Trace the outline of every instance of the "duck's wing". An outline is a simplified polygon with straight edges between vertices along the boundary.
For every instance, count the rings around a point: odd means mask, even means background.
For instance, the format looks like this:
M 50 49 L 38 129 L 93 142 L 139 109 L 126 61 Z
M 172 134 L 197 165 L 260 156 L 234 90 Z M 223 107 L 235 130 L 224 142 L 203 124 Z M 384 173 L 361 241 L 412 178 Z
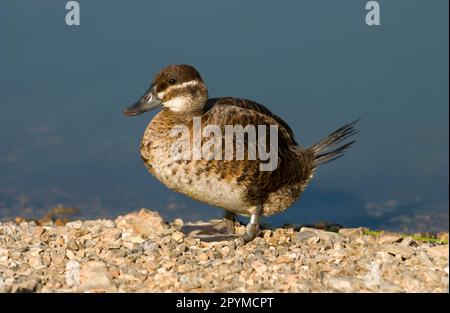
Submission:
M 260 160 L 258 155 L 256 160 L 252 161 L 248 160 L 248 137 L 244 135 L 244 149 L 245 161 L 236 161 L 236 159 L 229 161 L 213 161 L 211 164 L 216 167 L 218 172 L 225 173 L 233 173 L 232 176 L 237 178 L 237 182 L 241 183 L 247 186 L 248 192 L 247 196 L 250 202 L 264 201 L 264 197 L 284 186 L 289 186 L 308 179 L 311 173 L 313 164 L 313 155 L 307 150 L 300 150 L 293 139 L 292 132 L 288 126 L 280 119 L 276 117 L 263 107 L 250 102 L 241 102 L 229 100 L 219 100 L 201 117 L 202 129 L 209 125 L 213 125 L 218 126 L 224 135 L 227 131 L 225 126 L 230 125 L 234 126 L 239 125 L 244 128 L 249 125 L 257 126 L 262 124 L 267 126 L 274 125 L 278 126 L 278 157 L 276 170 L 270 171 L 261 171 L 260 164 L 268 162 Z M 271 144 L 270 139 L 270 127 L 266 127 L 266 147 L 270 147 L 269 151 L 274 148 Z M 234 137 L 233 142 L 236 146 L 236 138 Z M 223 141 L 224 146 L 226 149 L 226 143 Z
M 241 111 L 242 114 L 251 114 L 252 112 L 257 113 L 267 118 L 267 121 L 277 125 L 281 133 L 284 134 L 285 139 L 294 145 L 298 145 L 295 140 L 293 131 L 286 122 L 276 115 L 263 105 L 253 101 L 249 100 L 230 97 L 226 97 L 220 98 L 209 99 L 206 104 L 205 109 L 206 113 L 213 109 L 217 107 L 230 106 L 247 110 L 249 111 Z M 231 115 L 235 115 L 237 113 L 233 110 L 230 110 Z

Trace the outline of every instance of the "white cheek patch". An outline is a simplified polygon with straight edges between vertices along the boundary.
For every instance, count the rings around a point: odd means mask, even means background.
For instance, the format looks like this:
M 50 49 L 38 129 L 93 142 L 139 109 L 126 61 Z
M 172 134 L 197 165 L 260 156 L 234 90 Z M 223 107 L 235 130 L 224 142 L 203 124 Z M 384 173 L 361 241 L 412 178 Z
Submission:
M 195 86 L 199 84 L 199 82 L 195 80 L 191 80 L 193 81 L 190 81 L 179 84 L 174 85 L 169 87 L 163 91 L 159 92 L 157 95 L 160 99 L 164 99 L 162 98 L 168 93 L 173 90 L 180 89 L 184 88 L 188 86 Z
M 166 107 L 175 112 L 179 112 L 184 110 L 188 105 L 192 98 L 184 96 L 179 96 L 163 103 L 164 107 Z

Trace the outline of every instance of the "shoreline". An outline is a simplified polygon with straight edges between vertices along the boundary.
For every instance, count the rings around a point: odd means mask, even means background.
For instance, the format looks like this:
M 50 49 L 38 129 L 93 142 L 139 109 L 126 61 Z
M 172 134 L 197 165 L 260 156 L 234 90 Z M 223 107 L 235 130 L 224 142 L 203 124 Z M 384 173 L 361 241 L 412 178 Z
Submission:
M 75 221 L 60 226 L 50 221 L 42 225 L 32 222 L 0 222 L 0 292 L 271 292 L 449 292 L 449 243 L 430 242 L 396 233 L 372 232 L 362 228 L 341 228 L 338 233 L 305 227 L 297 231 L 291 228 L 280 228 L 262 231 L 259 237 L 246 244 L 239 240 L 209 243 L 203 242 L 179 231 L 185 222 L 177 219 L 169 223 L 164 221 L 158 213 L 143 209 L 118 217 L 114 220 L 107 219 Z M 238 234 L 245 229 L 242 225 L 237 227 Z

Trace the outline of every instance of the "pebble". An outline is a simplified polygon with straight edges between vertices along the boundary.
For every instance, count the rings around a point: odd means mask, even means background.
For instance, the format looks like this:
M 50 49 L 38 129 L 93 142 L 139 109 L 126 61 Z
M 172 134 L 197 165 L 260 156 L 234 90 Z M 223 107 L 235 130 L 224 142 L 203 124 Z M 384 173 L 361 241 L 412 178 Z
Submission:
M 34 228 L 32 232 L 32 233 L 34 237 L 38 237 L 44 233 L 45 229 L 42 227 L 38 226 Z
M 448 244 L 446 245 L 442 245 L 433 247 L 429 249 L 430 255 L 436 258 L 446 258 L 448 261 L 449 255 L 449 246 Z
M 75 251 L 78 251 L 79 247 L 77 243 L 76 243 L 74 239 L 73 241 L 72 239 L 67 242 L 67 249 Z
M 367 273 L 364 277 L 364 283 L 367 288 L 373 291 L 378 291 L 379 288 L 381 284 L 382 280 L 380 269 L 378 262 L 372 261 L 369 264 L 369 268 Z
M 71 260 L 67 262 L 65 269 L 65 281 L 66 283 L 69 287 L 76 286 L 80 285 L 80 265 L 77 261 Z
M 69 260 L 73 260 L 76 259 L 76 256 L 74 252 L 70 250 L 66 250 L 66 256 Z
M 352 278 L 332 277 L 326 280 L 326 284 L 331 288 L 339 292 L 353 292 L 355 289 L 352 282 Z
M 414 251 L 410 248 L 399 245 L 398 245 L 391 244 L 386 246 L 386 250 L 387 252 L 396 256 L 400 256 L 405 259 L 409 259 L 414 253 Z
M 447 232 L 439 232 L 437 236 L 439 240 L 447 241 L 448 244 L 449 238 L 449 233 Z
M 253 261 L 251 265 L 252 267 L 257 273 L 262 274 L 267 271 L 267 266 L 262 262 L 258 260 L 257 261 Z
M 310 235 L 310 234 L 314 234 L 314 236 L 322 240 L 329 240 L 335 242 L 339 242 L 343 240 L 343 238 L 340 234 L 328 231 L 327 231 L 316 229 L 306 227 L 302 227 L 299 233 L 295 235 L 297 236 L 302 236 L 302 233 L 307 232 L 309 237 Z M 310 237 L 310 238 L 314 238 L 312 237 Z
M 172 236 L 171 236 L 174 241 L 180 243 L 182 242 L 184 237 L 184 233 L 183 233 L 179 231 L 174 231 L 176 232 L 172 233 Z
M 223 258 L 227 257 L 230 253 L 231 250 L 229 246 L 225 246 L 221 248 L 220 251 L 221 255 Z
M 292 241 L 296 243 L 299 242 L 307 240 L 311 238 L 318 238 L 318 236 L 313 232 L 308 231 L 304 231 L 302 232 L 296 233 L 294 237 L 293 236 Z
M 153 212 L 145 209 L 141 209 L 138 213 L 130 213 L 123 217 L 119 217 L 116 221 L 116 224 L 119 229 L 123 228 L 132 230 L 132 232 L 145 238 L 153 235 L 157 235 L 161 234 L 165 232 L 165 224 L 161 216 L 157 212 Z
M 38 255 L 35 256 L 31 255 L 28 260 L 28 264 L 33 268 L 39 269 L 39 268 L 43 267 L 42 260 L 42 258 Z
M 143 209 L 111 220 L 75 221 L 60 227 L 50 222 L 43 226 L 25 222 L 18 224 L 11 222 L 0 223 L 0 292 L 448 292 L 448 245 L 426 243 L 392 233 L 383 233 L 379 236 L 365 236 L 363 228 L 341 228 L 338 233 L 305 227 L 296 232 L 291 228 L 283 229 L 263 230 L 259 236 L 247 244 L 242 239 L 219 242 L 204 242 L 180 232 L 184 222 L 179 218 L 168 225 L 158 213 Z M 246 227 L 239 225 L 236 231 L 242 234 Z
M 197 260 L 203 261 L 207 261 L 209 258 L 207 254 L 206 253 L 203 253 L 199 254 L 197 258 L 199 259 Z
M 364 232 L 364 228 L 363 227 L 359 227 L 357 228 L 341 228 L 338 233 L 345 237 L 354 238 L 352 239 L 357 238 L 363 236 Z
M 109 273 L 106 268 L 106 264 L 102 262 L 96 261 L 88 261 L 81 266 L 79 278 L 80 283 L 79 290 L 82 291 L 114 291 L 115 287 L 114 283 L 111 278 Z
M 404 247 L 413 246 L 417 246 L 417 244 L 415 240 L 410 236 L 409 236 L 405 238 L 401 241 L 400 245 Z
M 290 263 L 292 261 L 292 257 L 289 255 L 281 255 L 277 257 L 275 261 L 277 263 Z
M 178 218 L 176 218 L 172 223 L 177 229 L 181 229 L 184 225 L 184 221 L 182 219 Z
M 401 235 L 387 232 L 381 232 L 378 241 L 380 244 L 391 244 L 397 242 L 401 240 Z

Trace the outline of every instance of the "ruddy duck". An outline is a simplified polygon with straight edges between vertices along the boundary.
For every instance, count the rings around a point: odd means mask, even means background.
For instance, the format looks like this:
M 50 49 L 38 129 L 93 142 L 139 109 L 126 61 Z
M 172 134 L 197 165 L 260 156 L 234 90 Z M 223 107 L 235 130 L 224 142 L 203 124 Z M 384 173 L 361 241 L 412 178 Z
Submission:
M 152 120 L 145 131 L 141 144 L 141 156 L 147 168 L 155 177 L 172 190 L 185 194 L 195 199 L 225 209 L 224 221 L 212 227 L 219 233 L 234 233 L 235 214 L 250 216 L 243 239 L 248 242 L 258 236 L 260 215 L 268 216 L 283 211 L 299 198 L 318 166 L 341 157 L 344 153 L 355 141 L 343 142 L 356 133 L 355 126 L 356 121 L 346 124 L 309 148 L 303 148 L 295 141 L 293 131 L 285 122 L 262 105 L 250 100 L 228 97 L 224 98 L 208 99 L 207 88 L 198 71 L 189 65 L 170 65 L 159 72 L 144 95 L 135 103 L 124 110 L 125 115 L 134 116 L 159 107 L 163 108 Z M 231 138 L 234 144 L 244 146 L 244 159 L 237 158 L 237 149 L 233 153 L 234 159 L 223 158 L 225 152 L 218 157 L 194 158 L 197 149 L 191 139 L 188 143 L 188 157 L 181 158 L 173 153 L 174 145 L 180 136 L 174 136 L 174 130 L 182 126 L 195 137 L 195 120 L 203 129 L 213 125 L 223 134 L 228 126 L 275 126 L 277 130 L 276 136 L 277 152 L 276 166 L 271 170 L 261 170 L 261 166 L 266 160 L 249 157 L 250 137 L 248 133 L 239 139 L 235 136 Z M 264 134 L 258 134 L 258 138 L 262 138 L 270 145 L 268 128 L 263 128 Z M 226 143 L 226 139 L 219 139 L 218 145 Z

